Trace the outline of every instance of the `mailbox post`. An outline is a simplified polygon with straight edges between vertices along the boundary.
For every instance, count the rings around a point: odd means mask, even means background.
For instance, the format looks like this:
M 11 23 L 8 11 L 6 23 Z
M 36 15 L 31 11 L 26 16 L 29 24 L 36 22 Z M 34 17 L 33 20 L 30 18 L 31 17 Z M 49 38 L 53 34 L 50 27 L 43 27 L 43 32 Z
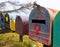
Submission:
M 40 6 L 41 7 L 35 7 L 30 14 L 29 21 L 29 38 L 33 40 L 38 41 L 42 43 L 47 46 L 47 47 L 51 45 L 51 29 L 50 20 L 50 16 L 48 12 L 45 8 Z

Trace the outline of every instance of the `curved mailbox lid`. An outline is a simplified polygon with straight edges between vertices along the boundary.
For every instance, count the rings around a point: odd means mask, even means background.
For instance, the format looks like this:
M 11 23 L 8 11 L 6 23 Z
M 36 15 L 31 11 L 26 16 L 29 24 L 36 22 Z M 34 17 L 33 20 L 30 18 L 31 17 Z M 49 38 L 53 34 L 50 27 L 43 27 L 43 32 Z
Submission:
M 15 22 L 15 24 L 16 32 L 21 35 L 28 35 L 29 29 L 29 22 L 27 21 L 23 21 L 21 17 L 19 16 L 17 16 Z
M 60 10 L 56 15 L 56 16 L 53 22 L 53 47 L 59 47 L 60 45 Z
M 50 16 L 48 12 L 44 7 L 40 7 L 40 8 L 39 10 L 36 6 L 36 8 L 34 8 L 30 14 L 29 21 L 29 37 L 34 40 L 38 41 L 47 45 L 50 45 L 51 43 L 51 38 L 50 25 Z

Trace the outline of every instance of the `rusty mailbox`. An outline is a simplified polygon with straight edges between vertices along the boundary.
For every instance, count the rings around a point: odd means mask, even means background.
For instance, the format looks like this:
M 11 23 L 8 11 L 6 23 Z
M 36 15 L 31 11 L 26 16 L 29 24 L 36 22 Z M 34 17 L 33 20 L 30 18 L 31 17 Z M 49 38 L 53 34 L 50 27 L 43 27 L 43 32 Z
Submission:
M 51 45 L 51 30 L 50 26 L 51 28 L 50 23 L 50 16 L 48 12 L 45 8 L 40 6 L 41 7 L 35 7 L 31 12 L 29 18 L 29 38 L 31 38 L 33 40 L 38 41 L 46 45 Z
M 22 19 L 22 17 L 18 16 L 17 15 L 15 22 L 15 28 L 17 33 L 20 34 L 20 40 L 23 41 L 23 35 L 28 35 L 29 29 L 29 25 L 28 21 Z

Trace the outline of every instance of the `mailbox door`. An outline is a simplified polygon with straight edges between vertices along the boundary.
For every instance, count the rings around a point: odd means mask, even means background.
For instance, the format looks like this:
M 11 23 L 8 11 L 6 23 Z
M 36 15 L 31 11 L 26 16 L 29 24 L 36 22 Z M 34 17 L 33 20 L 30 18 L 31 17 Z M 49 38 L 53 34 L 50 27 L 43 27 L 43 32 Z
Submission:
M 34 40 L 38 41 L 47 45 L 50 45 L 51 40 L 50 33 L 50 16 L 48 12 L 44 7 L 40 7 L 40 9 L 36 8 L 34 8 L 30 14 L 29 21 L 29 37 Z
M 15 22 L 16 27 L 14 28 L 16 28 L 16 32 L 21 35 L 23 34 L 23 28 L 22 30 L 23 26 L 22 20 L 19 15 L 18 17 L 17 15 Z
M 53 24 L 53 47 L 60 47 L 60 13 L 59 11 L 55 18 Z

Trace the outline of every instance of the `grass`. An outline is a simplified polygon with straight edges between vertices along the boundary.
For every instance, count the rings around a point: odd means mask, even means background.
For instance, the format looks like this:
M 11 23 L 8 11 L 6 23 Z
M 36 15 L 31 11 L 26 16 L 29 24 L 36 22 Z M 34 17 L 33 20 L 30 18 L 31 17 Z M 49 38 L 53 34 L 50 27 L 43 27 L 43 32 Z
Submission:
M 23 42 L 19 42 L 19 34 L 15 33 L 6 33 L 4 34 L 0 34 L 0 47 L 42 47 L 44 46 L 40 43 L 35 41 L 33 41 L 30 39 L 29 38 L 26 34 L 23 38 Z

